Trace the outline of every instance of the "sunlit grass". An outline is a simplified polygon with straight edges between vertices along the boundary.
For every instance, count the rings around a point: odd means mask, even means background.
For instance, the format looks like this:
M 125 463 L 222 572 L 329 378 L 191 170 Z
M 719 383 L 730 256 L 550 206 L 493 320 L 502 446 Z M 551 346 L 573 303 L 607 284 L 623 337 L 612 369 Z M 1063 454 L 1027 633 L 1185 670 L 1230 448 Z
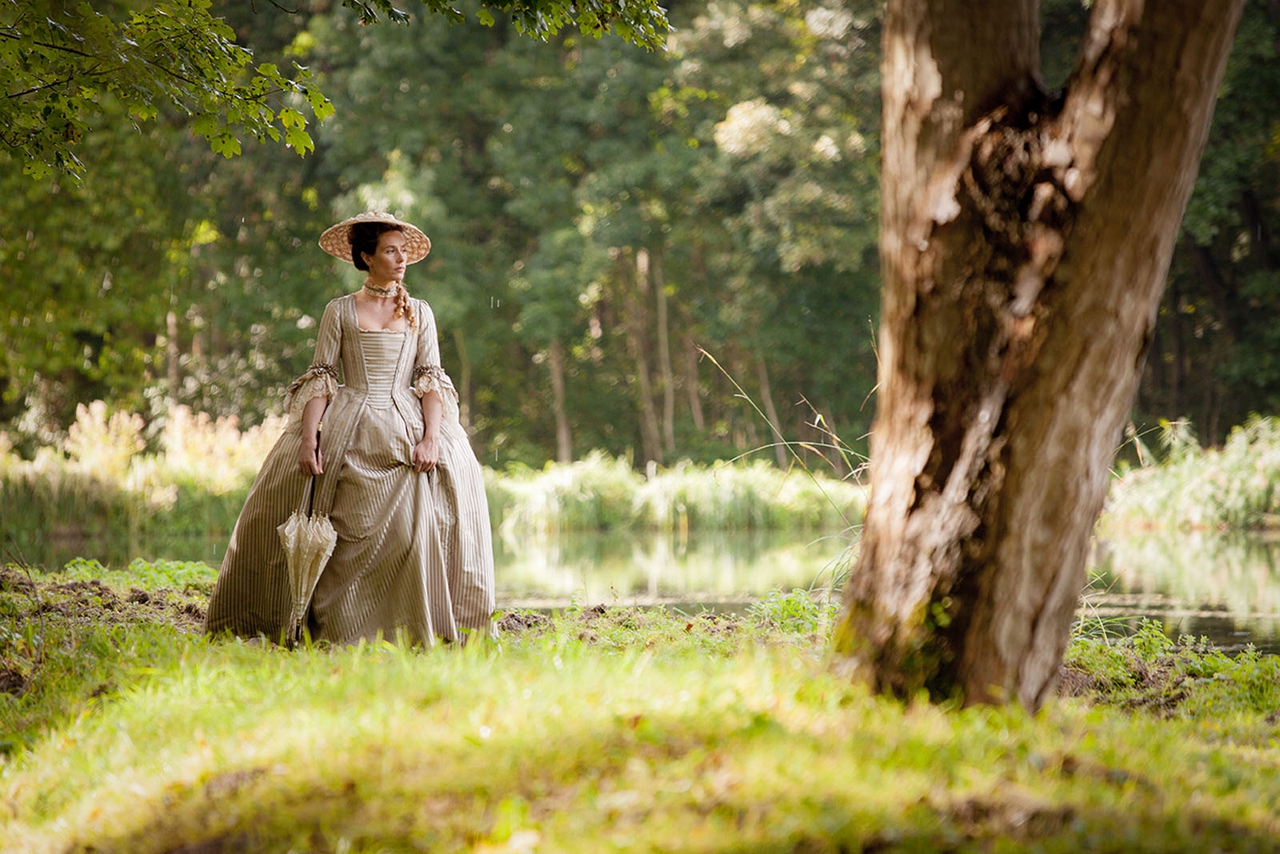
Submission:
M 738 618 L 612 608 L 509 615 L 501 644 L 421 651 L 376 644 L 354 649 L 285 651 L 205 638 L 143 612 L 85 623 L 46 612 L 47 654 L 23 692 L 0 694 L 0 729 L 21 733 L 0 769 L 0 836 L 7 850 L 39 852 L 304 851 L 771 851 L 942 850 L 1147 851 L 1270 850 L 1279 831 L 1280 759 L 1268 711 L 1276 701 L 1276 663 L 1170 646 L 1153 627 L 1118 645 L 1078 640 L 1071 657 L 1096 683 L 1086 693 L 1102 706 L 1062 699 L 1035 717 L 1014 708 L 964 710 L 880 699 L 829 675 L 823 639 L 830 611 L 802 594 L 778 595 Z M 0 626 L 13 633 L 39 597 L 47 605 L 101 594 L 44 584 L 89 584 L 55 576 L 28 590 L 11 568 L 4 577 Z M 142 587 L 163 583 L 166 566 Z M 60 706 L 32 695 L 62 696 Z

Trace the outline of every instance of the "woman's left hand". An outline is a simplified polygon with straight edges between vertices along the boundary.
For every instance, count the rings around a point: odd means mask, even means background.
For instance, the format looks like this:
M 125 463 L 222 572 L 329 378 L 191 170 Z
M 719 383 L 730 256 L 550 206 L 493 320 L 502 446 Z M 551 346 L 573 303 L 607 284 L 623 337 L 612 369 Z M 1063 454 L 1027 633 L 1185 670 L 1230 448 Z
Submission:
M 412 463 L 415 470 L 420 473 L 433 470 L 438 460 L 439 452 L 438 437 L 434 435 L 426 435 L 414 448 L 412 454 Z

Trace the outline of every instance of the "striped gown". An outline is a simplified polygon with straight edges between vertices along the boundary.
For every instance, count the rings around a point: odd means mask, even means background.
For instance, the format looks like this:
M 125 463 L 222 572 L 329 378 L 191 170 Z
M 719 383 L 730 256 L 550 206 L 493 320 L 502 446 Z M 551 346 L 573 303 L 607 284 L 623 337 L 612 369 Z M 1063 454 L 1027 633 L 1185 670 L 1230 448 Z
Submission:
M 470 633 L 491 634 L 494 597 L 492 542 L 481 469 L 459 421 L 456 390 L 441 367 L 434 318 L 427 302 L 413 300 L 419 327 L 401 333 L 359 330 L 352 294 L 330 302 L 319 327 L 314 365 L 291 386 L 289 425 L 268 456 L 251 489 L 230 540 L 208 610 L 205 631 L 280 640 L 291 609 L 286 558 L 275 529 L 302 503 L 310 479 L 298 470 L 301 410 L 307 401 L 322 394 L 331 400 L 322 420 L 320 444 L 324 469 L 316 484 L 315 512 L 328 513 L 338 534 L 337 546 L 318 583 L 307 624 L 313 639 L 345 644 L 379 637 L 430 646 L 437 638 L 463 642 Z M 438 462 L 434 472 L 416 473 L 410 455 L 423 430 L 420 396 L 435 388 L 443 399 Z

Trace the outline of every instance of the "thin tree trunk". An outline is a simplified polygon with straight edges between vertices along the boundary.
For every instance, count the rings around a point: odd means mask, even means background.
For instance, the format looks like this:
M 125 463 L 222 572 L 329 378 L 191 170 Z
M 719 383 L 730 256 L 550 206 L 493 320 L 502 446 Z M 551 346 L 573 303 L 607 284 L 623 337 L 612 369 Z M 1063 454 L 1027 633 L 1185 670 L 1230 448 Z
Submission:
M 564 354 L 563 347 L 557 338 L 549 344 L 547 364 L 551 375 L 557 442 L 557 458 L 559 462 L 566 463 L 573 461 L 571 431 L 566 412 L 566 400 L 564 370 Z
M 471 367 L 466 350 L 464 333 L 460 325 L 454 325 L 453 336 L 458 356 L 459 364 L 458 376 L 459 380 L 457 390 L 459 394 L 459 418 L 461 426 L 469 433 L 471 432 L 470 415 L 471 389 Z
M 176 312 L 171 309 L 166 315 L 166 343 L 165 352 L 168 393 L 169 399 L 177 399 L 180 389 L 180 351 L 178 337 L 178 324 Z
M 674 420 L 674 406 L 675 384 L 669 340 L 668 308 L 661 253 L 652 259 L 651 273 L 656 296 L 656 318 L 657 328 L 659 369 L 663 390 L 663 406 L 662 429 L 664 451 L 669 455 L 674 455 L 675 449 Z
M 1252 190 L 1245 190 L 1242 195 L 1240 210 L 1249 237 L 1251 254 L 1264 270 L 1273 271 L 1280 267 L 1272 248 L 1270 234 L 1263 208 Z
M 776 462 L 780 468 L 786 468 L 788 461 L 784 435 L 779 417 L 774 402 L 766 363 L 762 355 L 757 355 L 756 362 L 756 370 L 765 414 L 769 421 L 771 429 L 770 434 L 775 453 Z
M 872 439 L 872 495 L 835 642 L 840 669 L 879 688 L 908 695 L 925 686 L 937 696 L 961 694 L 966 703 L 1018 700 L 1033 710 L 1053 691 L 1083 584 L 1089 540 L 1109 484 L 1109 468 L 1138 385 L 1181 215 L 1192 187 L 1242 0 L 1206 4 L 1199 0 L 1098 0 L 1064 101 L 1046 97 L 1038 90 L 1038 9 L 1035 0 L 996 0 L 974 5 L 938 0 L 889 0 L 884 26 L 881 253 L 884 282 L 877 414 Z
M 653 387 L 647 349 L 647 313 L 645 309 L 649 283 L 650 264 L 648 251 L 642 248 L 635 255 L 635 283 L 640 298 L 628 300 L 626 326 L 635 358 L 639 399 L 642 451 L 646 461 L 663 462 L 662 446 L 656 409 L 653 398 Z
M 685 376 L 684 380 L 690 408 L 695 427 L 700 432 L 705 430 L 706 426 L 705 418 L 702 406 L 699 386 L 698 351 L 691 336 L 687 335 L 683 339 L 683 344 L 685 356 Z

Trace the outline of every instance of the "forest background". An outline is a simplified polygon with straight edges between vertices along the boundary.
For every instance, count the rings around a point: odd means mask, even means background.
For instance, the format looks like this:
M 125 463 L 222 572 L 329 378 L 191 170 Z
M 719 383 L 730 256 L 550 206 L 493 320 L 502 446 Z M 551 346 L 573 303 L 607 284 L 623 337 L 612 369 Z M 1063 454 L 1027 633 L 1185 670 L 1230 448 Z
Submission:
M 335 108 L 334 117 L 311 128 L 316 150 L 300 160 L 276 144 L 245 139 L 238 157 L 215 154 L 178 113 L 139 123 L 108 99 L 79 147 L 80 175 L 26 176 L 20 158 L 0 149 L 0 279 L 0 427 L 22 456 L 65 441 L 79 404 L 97 400 L 144 417 L 154 438 L 178 405 L 252 426 L 280 408 L 284 386 L 309 364 L 317 320 L 327 300 L 358 287 L 359 276 L 323 255 L 314 240 L 333 221 L 367 208 L 389 209 L 422 226 L 435 242 L 432 256 L 411 270 L 406 285 L 436 310 L 444 362 L 461 394 L 463 416 L 482 460 L 494 467 L 578 458 L 595 448 L 642 463 L 711 462 L 786 439 L 819 443 L 835 433 L 860 450 L 873 413 L 878 273 L 879 4 L 862 0 L 678 3 L 668 10 L 675 31 L 664 53 L 572 33 L 540 45 L 503 22 L 451 24 L 442 19 L 366 27 L 336 2 L 313 0 L 290 12 L 272 3 L 214 3 L 258 61 L 305 64 Z M 1133 419 L 1137 430 L 1161 420 L 1185 422 L 1208 445 L 1252 414 L 1280 411 L 1280 179 L 1280 2 L 1250 0 L 1232 53 L 1199 176 L 1180 236 Z M 1065 80 L 1089 11 L 1079 0 L 1044 3 L 1042 45 L 1049 88 Z

